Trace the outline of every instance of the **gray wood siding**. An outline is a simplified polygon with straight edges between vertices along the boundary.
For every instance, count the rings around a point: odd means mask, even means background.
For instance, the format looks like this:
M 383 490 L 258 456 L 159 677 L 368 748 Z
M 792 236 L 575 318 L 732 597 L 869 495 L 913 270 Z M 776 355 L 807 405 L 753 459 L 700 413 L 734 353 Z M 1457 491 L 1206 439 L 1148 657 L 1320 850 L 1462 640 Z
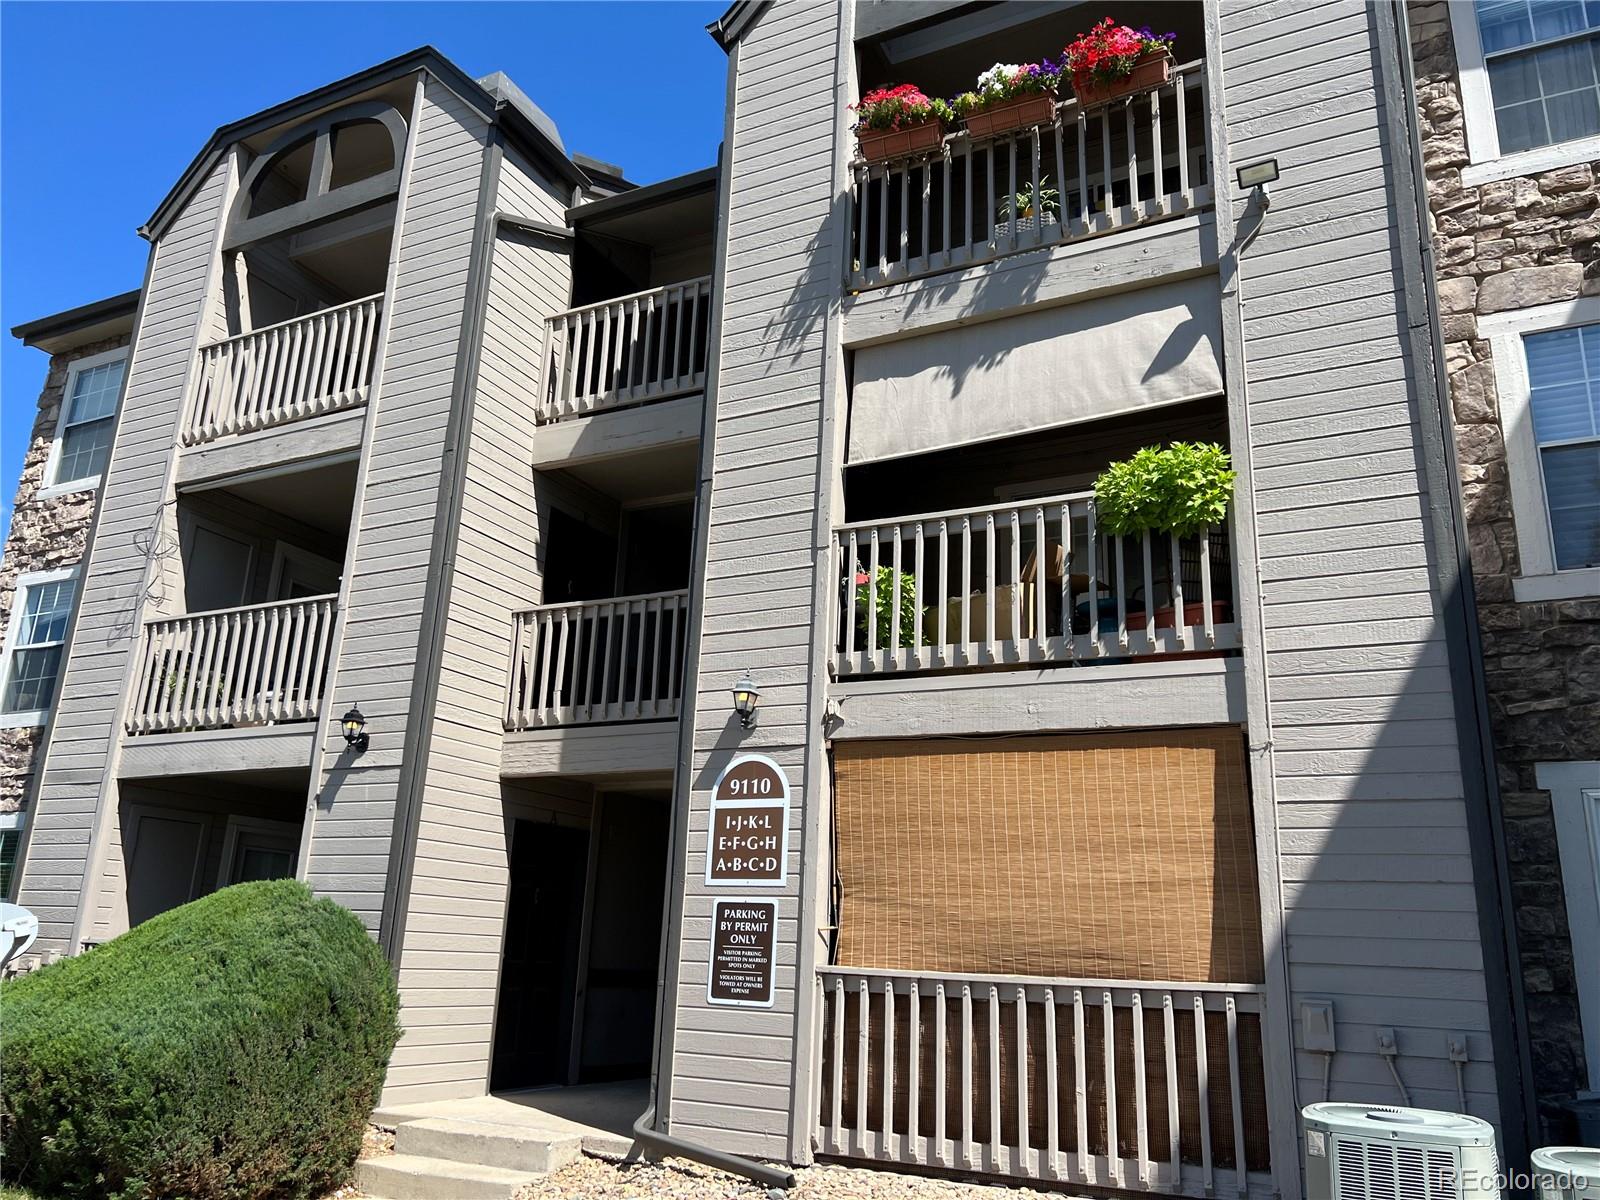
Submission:
M 1400 1099 L 1376 1047 L 1378 1027 L 1395 1027 L 1413 1104 L 1456 1109 L 1455 1075 L 1445 1056 L 1448 1034 L 1468 1033 L 1472 1060 L 1465 1075 L 1470 1110 L 1491 1120 L 1498 1114 L 1461 769 L 1431 536 L 1399 255 L 1417 250 L 1400 244 L 1390 162 L 1410 149 L 1389 143 L 1370 9 L 1351 3 L 1230 3 L 1220 10 L 1227 130 L 1234 165 L 1277 156 L 1282 170 L 1263 231 L 1244 256 L 1242 295 L 1269 698 L 1291 1011 L 1308 995 L 1334 1000 L 1339 1050 L 1333 1069 L 1334 1098 Z M 1302 1103 L 1321 1095 L 1321 1056 L 1297 1053 L 1295 1078 Z M 1314 52 L 1285 53 L 1291 25 L 1314 37 Z
M 360 756 L 349 754 L 333 721 L 324 721 L 317 795 L 312 810 L 305 877 L 313 889 L 352 909 L 371 930 L 378 931 L 392 858 L 392 832 L 416 677 L 430 571 L 435 555 L 436 523 L 488 127 L 483 118 L 435 79 L 429 76 L 417 124 L 413 162 L 406 181 L 381 380 L 369 408 L 369 442 L 360 477 L 356 518 L 347 561 L 342 635 L 326 695 L 330 715 L 358 702 L 367 719 L 372 746 Z
M 706 515 L 707 562 L 695 608 L 700 637 L 692 700 L 693 746 L 670 1114 L 670 1132 L 749 1154 L 781 1158 L 807 1151 L 789 1143 L 794 1059 L 811 1051 L 796 1035 L 796 958 L 801 902 L 802 812 L 813 797 L 815 623 L 809 610 L 814 578 L 813 522 L 824 481 L 823 439 L 824 332 L 840 300 L 839 250 L 830 216 L 834 202 L 835 60 L 840 18 L 836 4 L 795 1 L 767 10 L 739 45 L 732 135 L 723 166 L 732 172 L 724 276 L 716 281 L 723 299 L 711 490 Z M 703 884 L 710 784 L 734 752 L 769 754 L 786 770 L 792 788 L 789 887 L 781 894 L 775 1004 L 771 1010 L 718 1008 L 706 1004 L 712 893 Z M 758 727 L 741 736 L 726 690 L 746 666 L 754 671 L 763 693 Z M 769 602 L 788 588 L 804 599 L 793 608 Z M 773 237 L 774 204 L 781 208 L 785 236 Z M 766 81 L 783 74 L 780 91 Z
M 544 318 L 567 305 L 571 282 L 567 256 L 555 243 L 505 227 L 493 244 L 479 366 L 464 459 L 466 477 L 448 597 L 443 651 L 399 969 L 405 1033 L 389 1064 L 385 1103 L 482 1094 L 487 1085 L 507 886 L 507 840 L 500 774 L 502 723 L 512 612 L 531 604 L 537 594 L 535 498 L 530 462 Z M 500 210 L 559 223 L 562 205 L 518 154 L 505 154 L 497 200 Z
M 144 618 L 182 601 L 146 586 L 162 572 L 151 560 L 152 535 L 174 536 L 168 508 L 171 470 L 188 377 L 208 303 L 208 282 L 217 252 L 218 225 L 230 188 L 231 164 L 222 161 L 195 194 L 155 248 L 114 443 L 97 512 L 91 551 L 82 565 L 77 623 L 62 676 L 49 750 L 31 820 L 32 828 L 18 899 L 40 917 L 41 929 L 35 952 L 77 950 L 68 944 L 81 904 L 94 906 L 84 926 L 89 937 L 124 927 L 115 811 L 114 757 L 120 737 L 124 686 L 130 658 Z M 108 886 L 91 886 L 90 872 L 109 872 Z

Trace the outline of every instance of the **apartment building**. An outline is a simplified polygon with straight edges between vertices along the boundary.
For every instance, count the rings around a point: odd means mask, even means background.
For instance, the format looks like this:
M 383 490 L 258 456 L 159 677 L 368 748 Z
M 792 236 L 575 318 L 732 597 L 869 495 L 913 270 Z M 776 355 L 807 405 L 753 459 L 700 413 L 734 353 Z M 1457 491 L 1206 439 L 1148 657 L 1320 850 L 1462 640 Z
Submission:
M 730 1151 L 803 1163 L 821 1157 L 1182 1195 L 1299 1193 L 1298 1105 L 1327 1096 L 1466 1110 L 1497 1123 L 1513 1161 L 1526 1138 L 1526 1084 L 1471 630 L 1466 552 L 1435 353 L 1404 16 L 1396 5 L 1142 3 L 1119 19 L 1174 31 L 1171 76 L 1104 105 L 1065 100 L 1043 122 L 869 165 L 857 156 L 849 104 L 884 83 L 953 94 L 992 64 L 1050 56 L 1104 14 L 1079 4 L 737 3 L 711 30 L 730 56 L 725 139 L 716 167 L 642 188 L 565 148 L 553 123 L 504 75 L 475 80 L 427 49 L 219 129 L 144 227 L 153 247 L 113 450 L 20 883 L 47 945 L 73 953 L 223 883 L 292 873 L 359 914 L 398 966 L 405 1034 L 390 1066 L 385 1104 L 648 1075 L 658 1128 Z M 1195 534 L 1110 535 L 1100 525 L 1091 484 L 1112 460 L 1175 439 L 1223 443 L 1239 473 L 1227 520 Z M 1053 212 L 1014 202 L 1023 185 L 1058 193 Z
M 1513 907 L 1535 1080 L 1546 1141 L 1574 1140 L 1566 1104 L 1600 1083 L 1600 673 L 1600 409 L 1585 369 L 1590 344 L 1600 345 L 1600 203 L 1594 171 L 1600 152 L 1600 94 L 1590 59 L 1600 41 L 1600 15 L 1561 5 L 1431 3 L 1410 7 L 1419 114 L 1440 297 L 1442 339 L 1470 539 Z
M 138 295 L 128 293 L 27 322 L 11 330 L 24 344 L 49 356 L 0 561 L 0 742 L 0 897 L 9 896 L 29 799 L 42 753 L 64 651 L 65 634 L 77 592 L 80 565 L 110 444 Z

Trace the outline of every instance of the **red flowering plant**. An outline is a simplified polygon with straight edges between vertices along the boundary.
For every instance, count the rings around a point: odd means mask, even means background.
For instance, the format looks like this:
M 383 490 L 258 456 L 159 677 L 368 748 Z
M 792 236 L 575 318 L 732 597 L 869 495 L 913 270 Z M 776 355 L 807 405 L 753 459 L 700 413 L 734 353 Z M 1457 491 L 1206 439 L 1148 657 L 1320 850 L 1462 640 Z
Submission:
M 1065 48 L 1065 66 L 1075 79 L 1088 79 L 1102 85 L 1115 82 L 1128 76 L 1143 57 L 1153 51 L 1169 51 L 1176 38 L 1175 33 L 1153 34 L 1147 25 L 1137 30 L 1116 23 L 1113 18 L 1107 17 L 1088 32 L 1077 37 Z
M 953 124 L 954 114 L 946 101 L 926 96 L 915 84 L 905 84 L 877 89 L 864 95 L 860 102 L 849 107 L 858 117 L 857 129 L 877 131 L 892 131 L 925 124 L 937 119 Z

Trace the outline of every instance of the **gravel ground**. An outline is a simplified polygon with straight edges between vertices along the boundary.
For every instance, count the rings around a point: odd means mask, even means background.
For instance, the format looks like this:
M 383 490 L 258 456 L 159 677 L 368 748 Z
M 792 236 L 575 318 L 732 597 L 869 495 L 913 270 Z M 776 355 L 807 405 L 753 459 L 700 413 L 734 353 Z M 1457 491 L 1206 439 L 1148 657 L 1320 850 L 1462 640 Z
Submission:
M 675 1200 L 762 1200 L 766 1190 L 753 1182 L 684 1160 L 671 1158 L 659 1164 L 625 1163 L 614 1159 L 587 1155 L 519 1193 L 518 1200 L 624 1200 L 668 1198 Z M 786 1194 L 793 1200 L 1062 1200 L 1059 1196 L 1026 1189 L 1006 1188 L 832 1165 L 796 1169 L 796 1187 Z

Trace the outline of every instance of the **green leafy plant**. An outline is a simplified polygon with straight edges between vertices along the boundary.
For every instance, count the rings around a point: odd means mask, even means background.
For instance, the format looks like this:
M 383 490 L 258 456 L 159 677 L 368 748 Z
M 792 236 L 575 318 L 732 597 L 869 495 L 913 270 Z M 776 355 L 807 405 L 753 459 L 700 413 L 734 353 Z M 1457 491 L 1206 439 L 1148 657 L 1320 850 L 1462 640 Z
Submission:
M 1170 531 L 1181 537 L 1191 535 L 1222 522 L 1226 517 L 1236 476 L 1226 449 L 1215 443 L 1175 442 L 1165 448 L 1145 447 L 1128 459 L 1110 464 L 1097 479 L 1094 488 L 1099 529 L 1116 537 L 1153 531 Z
M 100 947 L 0 985 L 4 1162 L 8 1178 L 55 1197 L 104 1200 L 309 1200 L 347 1182 L 398 1035 L 398 999 L 393 972 L 380 949 L 352 913 L 290 879 L 237 885 L 156 916 Z
M 876 639 L 879 649 L 893 646 L 895 572 L 890 566 L 880 565 L 876 571 L 876 610 L 872 609 L 873 600 L 871 578 L 867 572 L 858 568 L 854 574 L 856 626 L 861 646 L 867 645 L 868 616 L 875 618 Z M 912 573 L 900 572 L 899 646 L 915 645 L 915 626 L 917 607 L 917 581 Z
M 1000 220 L 1011 220 L 1014 213 L 1025 221 L 1039 215 L 1048 221 L 1059 220 L 1060 212 L 1060 193 L 1056 188 L 1045 186 L 1050 181 L 1048 177 L 1040 182 L 1036 195 L 1034 185 L 1030 182 L 1025 184 L 1022 190 L 1001 203 L 999 212 Z

